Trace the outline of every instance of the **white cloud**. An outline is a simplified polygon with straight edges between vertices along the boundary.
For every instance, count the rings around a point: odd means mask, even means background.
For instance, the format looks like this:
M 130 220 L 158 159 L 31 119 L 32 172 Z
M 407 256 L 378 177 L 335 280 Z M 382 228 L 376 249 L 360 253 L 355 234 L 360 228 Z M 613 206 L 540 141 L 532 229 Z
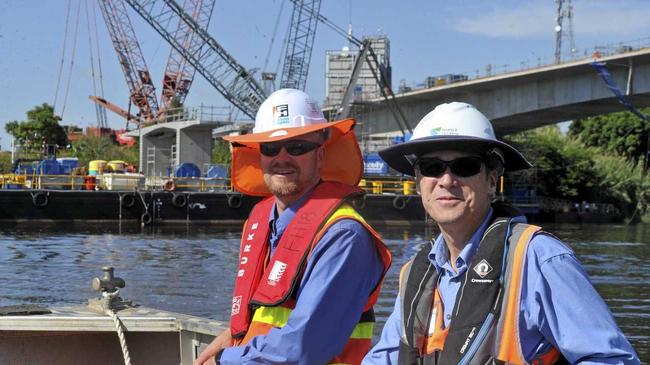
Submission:
M 528 2 L 515 8 L 503 9 L 492 9 L 482 14 L 474 14 L 451 20 L 450 28 L 458 32 L 495 38 L 513 38 L 546 37 L 553 33 L 555 25 L 555 7 L 552 1 L 541 3 L 537 2 L 533 3 Z M 650 3 L 644 2 L 636 2 L 624 4 L 616 1 L 597 1 L 581 2 L 575 1 L 574 6 L 573 26 L 575 35 L 593 36 L 606 34 L 612 36 L 632 36 L 640 34 L 650 34 L 647 24 L 650 17 Z

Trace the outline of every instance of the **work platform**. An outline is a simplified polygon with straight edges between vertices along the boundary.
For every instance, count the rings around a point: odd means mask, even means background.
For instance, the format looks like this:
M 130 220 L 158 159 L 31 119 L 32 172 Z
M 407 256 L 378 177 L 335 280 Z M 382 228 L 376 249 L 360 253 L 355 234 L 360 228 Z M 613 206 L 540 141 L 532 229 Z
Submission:
M 205 168 L 210 164 L 213 145 L 212 131 L 216 129 L 231 129 L 238 124 L 232 122 L 229 116 L 225 115 L 219 108 L 203 107 L 177 109 L 168 111 L 164 121 L 156 124 L 145 126 L 127 133 L 124 135 L 140 139 L 139 152 L 139 170 L 148 176 L 168 176 L 172 174 L 175 167 L 183 163 L 193 163 L 201 169 L 202 176 L 206 173 Z

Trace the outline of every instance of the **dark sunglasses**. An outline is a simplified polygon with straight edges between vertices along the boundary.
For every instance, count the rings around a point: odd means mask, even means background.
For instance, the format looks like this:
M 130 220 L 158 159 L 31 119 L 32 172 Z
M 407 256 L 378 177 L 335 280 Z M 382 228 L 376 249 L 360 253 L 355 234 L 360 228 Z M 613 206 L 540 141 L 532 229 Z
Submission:
M 289 155 L 293 156 L 297 156 L 302 155 L 315 149 L 316 149 L 322 145 L 314 142 L 301 140 L 291 140 L 286 142 L 282 142 L 264 143 L 260 144 L 260 151 L 264 156 L 271 157 L 277 156 L 280 152 L 283 147 Z
M 423 176 L 438 178 L 442 176 L 448 168 L 456 177 L 470 177 L 479 173 L 484 162 L 480 157 L 462 157 L 449 161 L 445 161 L 435 158 L 422 158 L 417 160 L 414 166 L 418 169 Z

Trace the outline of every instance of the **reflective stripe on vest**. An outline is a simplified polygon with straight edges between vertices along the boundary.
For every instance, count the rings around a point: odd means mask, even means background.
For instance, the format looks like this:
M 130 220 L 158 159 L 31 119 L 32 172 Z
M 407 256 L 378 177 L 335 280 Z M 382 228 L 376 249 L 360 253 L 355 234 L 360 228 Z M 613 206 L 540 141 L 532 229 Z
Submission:
M 369 297 L 360 320 L 351 333 L 348 341 L 341 353 L 330 361 L 331 364 L 359 364 L 371 346 L 371 341 L 374 325 L 374 312 L 372 308 L 378 297 L 383 277 L 389 268 L 391 260 L 391 255 L 379 236 L 349 204 L 343 202 L 330 214 L 316 233 L 308 246 L 308 256 L 330 226 L 343 219 L 351 219 L 360 223 L 371 235 L 384 265 L 382 277 L 380 281 Z M 255 309 L 244 337 L 238 344 L 245 344 L 255 336 L 267 334 L 273 328 L 281 328 L 286 325 L 295 302 L 290 296 L 282 302 L 275 305 L 263 304 Z M 300 276 L 292 278 L 293 286 L 299 285 L 301 276 L 304 268 L 300 268 Z M 294 292 L 293 288 L 282 288 L 286 291 Z M 297 214 L 303 213 L 308 214 L 312 213 L 299 210 Z M 289 226 L 283 235 L 281 243 L 288 231 Z M 268 266 L 277 258 L 275 254 Z M 313 237 L 307 231 L 305 236 Z M 306 258 L 301 264 L 306 266 Z M 330 183 L 321 183 L 326 185 Z
M 510 219 L 496 218 L 488 228 L 479 245 L 479 249 L 463 277 L 463 290 L 458 291 L 452 319 L 443 342 L 451 342 L 440 351 L 435 351 L 434 341 L 428 327 L 431 320 L 434 293 L 437 289 L 438 274 L 428 259 L 428 254 L 433 246 L 432 242 L 424 247 L 411 262 L 406 265 L 400 275 L 400 294 L 402 302 L 402 338 L 400 342 L 399 364 L 484 364 L 490 362 L 505 362 L 525 365 L 518 334 L 518 312 L 520 299 L 522 274 L 528 245 L 532 237 L 541 228 L 524 224 L 511 224 Z M 473 307 L 480 306 L 485 310 L 484 302 L 479 302 L 484 297 L 473 292 L 478 290 L 467 282 L 470 271 L 482 261 L 486 254 L 502 247 L 506 241 L 509 248 L 502 250 L 501 257 L 507 254 L 505 273 L 498 264 L 498 276 L 503 278 L 503 286 L 491 288 L 499 292 L 490 304 L 491 308 L 482 325 L 478 324 L 462 325 L 463 319 L 476 314 Z M 560 356 L 559 351 L 554 349 L 538 356 L 532 363 L 553 364 Z M 495 206 L 493 217 L 515 216 L 502 206 Z M 495 259 L 494 255 L 486 259 L 494 266 Z M 494 274 L 484 278 L 494 278 Z
M 281 306 L 273 307 L 264 307 L 264 306 L 256 309 L 252 322 L 264 323 L 274 327 L 281 328 L 285 326 L 293 309 Z M 374 326 L 374 322 L 359 322 L 354 328 L 349 338 L 354 339 L 366 339 L 371 340 L 372 338 Z

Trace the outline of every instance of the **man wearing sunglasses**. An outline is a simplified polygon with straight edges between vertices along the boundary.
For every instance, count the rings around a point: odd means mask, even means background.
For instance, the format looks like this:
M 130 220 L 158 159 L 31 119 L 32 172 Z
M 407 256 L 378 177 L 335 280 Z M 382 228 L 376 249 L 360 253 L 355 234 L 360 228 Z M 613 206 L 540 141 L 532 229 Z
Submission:
M 243 230 L 231 312 L 230 328 L 218 336 L 198 358 L 194 364 L 358 364 L 370 348 L 374 322 L 374 307 L 384 275 L 390 265 L 391 255 L 379 236 L 350 205 L 349 201 L 361 193 L 357 186 L 362 174 L 362 158 L 353 128 L 355 122 L 351 119 L 328 123 L 316 103 L 304 92 L 292 89 L 282 89 L 275 92 L 260 106 L 252 134 L 225 137 L 232 145 L 232 181 L 235 188 L 246 194 L 266 197 L 253 208 Z
M 490 363 L 541 364 L 567 363 L 638 364 L 640 359 L 617 326 L 610 312 L 571 250 L 555 237 L 526 222 L 525 217 L 510 205 L 495 202 L 498 177 L 505 171 L 514 171 L 531 167 L 527 160 L 513 147 L 496 139 L 491 122 L 470 104 L 454 102 L 440 105 L 419 122 L 410 141 L 380 151 L 381 157 L 393 168 L 403 173 L 415 176 L 424 207 L 439 227 L 441 234 L 422 248 L 401 270 L 399 291 L 394 310 L 385 324 L 380 340 L 364 359 L 363 364 L 486 364 Z

